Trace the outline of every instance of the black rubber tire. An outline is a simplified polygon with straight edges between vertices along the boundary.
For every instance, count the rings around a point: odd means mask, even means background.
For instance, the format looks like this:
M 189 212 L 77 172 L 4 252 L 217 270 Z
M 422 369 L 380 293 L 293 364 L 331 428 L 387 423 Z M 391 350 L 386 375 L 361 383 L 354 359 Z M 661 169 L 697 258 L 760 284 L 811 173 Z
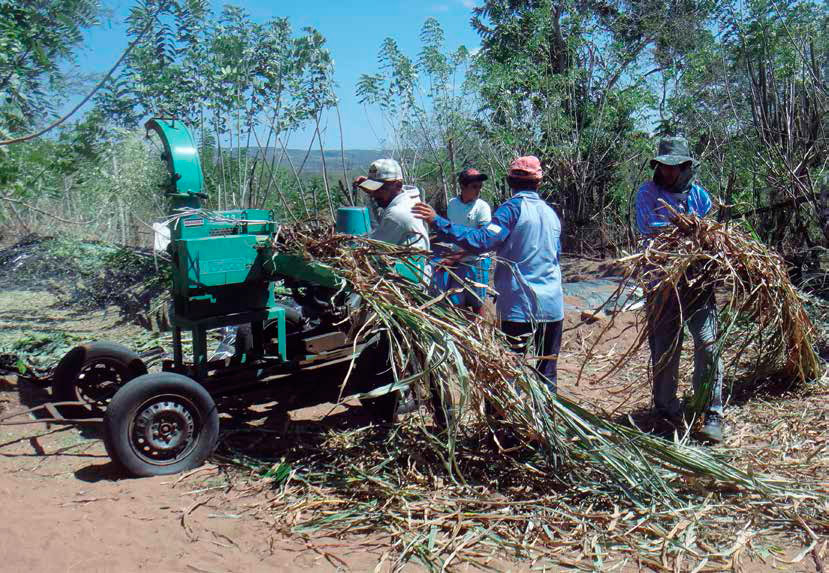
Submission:
M 110 458 L 130 474 L 141 477 L 175 474 L 201 465 L 212 453 L 216 447 L 219 433 L 219 418 L 215 403 L 205 388 L 193 380 L 183 375 L 167 372 L 144 374 L 132 380 L 117 392 L 106 411 L 104 419 L 104 442 Z M 152 449 L 153 443 L 146 440 L 151 428 L 171 427 L 170 419 L 175 424 L 174 433 L 180 424 L 186 426 L 182 444 L 175 447 Z M 144 433 L 139 432 L 143 423 L 146 429 Z M 160 440 L 156 433 L 151 439 Z
M 81 417 L 102 412 L 118 390 L 132 379 L 147 373 L 147 369 L 139 355 L 122 345 L 108 342 L 95 342 L 76 347 L 63 357 L 54 371 L 52 383 L 52 395 L 56 401 L 85 401 L 87 406 L 62 406 L 63 414 L 72 417 Z M 103 377 L 104 387 L 88 388 L 83 383 L 91 376 Z

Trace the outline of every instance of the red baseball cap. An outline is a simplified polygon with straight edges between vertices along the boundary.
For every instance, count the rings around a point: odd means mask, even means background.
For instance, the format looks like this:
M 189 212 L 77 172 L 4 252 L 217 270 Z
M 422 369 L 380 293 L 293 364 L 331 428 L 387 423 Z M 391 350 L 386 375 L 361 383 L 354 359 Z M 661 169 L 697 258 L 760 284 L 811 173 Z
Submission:
M 540 160 L 535 156 L 523 156 L 512 161 L 510 165 L 508 175 L 511 177 L 534 180 L 541 180 L 543 175 Z
M 479 172 L 479 171 L 473 168 L 468 168 L 458 174 L 458 182 L 463 185 L 464 184 L 480 181 L 482 182 L 488 179 L 488 176 Z

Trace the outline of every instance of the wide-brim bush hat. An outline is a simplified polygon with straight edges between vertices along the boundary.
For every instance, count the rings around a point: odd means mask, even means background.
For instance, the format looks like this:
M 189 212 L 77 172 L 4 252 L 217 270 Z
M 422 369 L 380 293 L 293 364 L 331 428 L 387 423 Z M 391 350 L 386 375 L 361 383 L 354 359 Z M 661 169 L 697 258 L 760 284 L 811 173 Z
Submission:
M 691 162 L 694 167 L 699 162 L 691 157 L 687 140 L 680 137 L 667 137 L 662 139 L 658 142 L 657 153 L 655 157 L 651 159 L 650 164 L 651 168 L 655 167 L 657 163 L 673 166 Z

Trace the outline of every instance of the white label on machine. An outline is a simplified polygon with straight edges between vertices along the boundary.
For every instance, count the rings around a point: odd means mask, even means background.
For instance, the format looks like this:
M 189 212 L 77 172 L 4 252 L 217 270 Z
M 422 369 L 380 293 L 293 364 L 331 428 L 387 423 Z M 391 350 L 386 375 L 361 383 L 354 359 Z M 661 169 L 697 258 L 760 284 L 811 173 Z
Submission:
M 196 218 L 192 219 L 185 219 L 184 222 L 184 226 L 187 227 L 191 227 L 200 226 L 204 225 L 204 219 L 200 218 Z
M 153 247 L 154 251 L 165 251 L 170 242 L 170 230 L 168 226 L 159 222 L 155 222 L 152 226 L 154 233 L 154 243 Z

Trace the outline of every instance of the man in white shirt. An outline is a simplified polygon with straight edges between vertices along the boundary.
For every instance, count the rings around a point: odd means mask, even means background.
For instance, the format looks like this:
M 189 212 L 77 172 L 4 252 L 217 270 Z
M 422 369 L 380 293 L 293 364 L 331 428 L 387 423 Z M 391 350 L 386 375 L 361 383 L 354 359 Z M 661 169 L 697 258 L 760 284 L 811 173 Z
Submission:
M 370 165 L 367 177 L 361 176 L 354 179 L 353 186 L 366 192 L 382 210 L 377 227 L 371 233 L 369 237 L 385 242 L 397 245 L 413 246 L 426 251 L 430 248 L 427 228 L 423 221 L 414 217 L 411 207 L 419 201 L 420 194 L 416 187 L 403 185 L 402 170 L 398 162 L 393 159 L 378 159 Z
M 486 295 L 486 288 L 478 285 L 488 285 L 490 258 L 485 255 L 465 253 L 460 247 L 453 245 L 454 253 L 444 258 L 440 263 L 447 268 L 436 274 L 437 287 L 442 291 L 464 289 L 449 296 L 454 305 L 467 307 L 474 312 L 481 314 Z M 480 198 L 483 182 L 488 179 L 487 175 L 471 168 L 463 171 L 457 176 L 461 189 L 460 195 L 450 200 L 447 207 L 447 217 L 452 224 L 474 228 L 483 228 L 491 222 L 491 209 L 489 204 Z
M 378 223 L 369 236 L 374 239 L 396 245 L 409 246 L 428 251 L 430 246 L 426 223 L 421 219 L 415 217 L 411 208 L 420 201 L 420 192 L 416 187 L 403 184 L 402 168 L 396 160 L 385 158 L 376 160 L 370 165 L 367 176 L 359 176 L 353 180 L 353 187 L 363 190 L 379 208 L 376 214 Z M 392 419 L 398 414 L 408 413 L 417 409 L 417 403 L 411 390 L 407 389 L 402 392 L 398 391 L 374 400 Z M 429 283 L 430 267 L 424 264 L 425 257 L 418 256 L 397 263 L 394 268 L 398 274 L 416 282 Z M 383 372 L 376 374 L 388 376 L 384 352 L 380 352 L 377 362 Z

